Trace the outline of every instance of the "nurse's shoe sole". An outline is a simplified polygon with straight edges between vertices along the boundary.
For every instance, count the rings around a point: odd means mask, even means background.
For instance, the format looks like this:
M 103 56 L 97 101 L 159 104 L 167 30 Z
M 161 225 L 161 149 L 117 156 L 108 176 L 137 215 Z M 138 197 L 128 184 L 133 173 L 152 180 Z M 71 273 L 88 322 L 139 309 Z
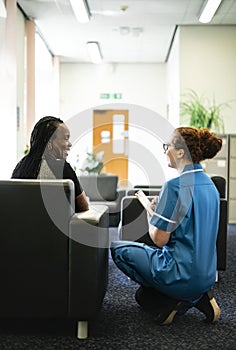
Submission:
M 170 325 L 173 321 L 175 316 L 179 309 L 183 306 L 183 302 L 177 300 L 175 306 L 171 305 L 160 312 L 155 319 L 156 322 L 161 325 Z
M 195 307 L 200 311 L 205 314 L 206 318 L 206 321 L 209 322 L 213 323 L 213 322 L 217 321 L 220 316 L 221 311 L 214 297 L 213 296 L 213 290 L 206 292 L 202 297 L 194 306 Z

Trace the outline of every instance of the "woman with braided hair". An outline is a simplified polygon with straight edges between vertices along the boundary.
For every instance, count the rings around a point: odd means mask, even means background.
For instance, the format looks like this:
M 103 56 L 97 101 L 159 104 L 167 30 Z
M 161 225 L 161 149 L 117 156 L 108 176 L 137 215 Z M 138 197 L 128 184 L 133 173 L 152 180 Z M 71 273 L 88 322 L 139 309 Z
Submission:
M 214 184 L 208 175 L 204 173 L 200 162 L 205 159 L 213 158 L 222 147 L 222 140 L 206 128 L 198 129 L 191 127 L 179 127 L 173 131 L 170 142 L 163 145 L 164 151 L 167 157 L 168 166 L 174 168 L 178 171 L 178 177 L 171 179 L 164 184 L 159 195 L 158 201 L 153 201 L 151 205 L 154 212 L 152 216 L 148 214 L 149 226 L 150 246 L 144 243 L 124 241 L 112 242 L 111 251 L 114 262 L 123 272 L 140 285 L 135 295 L 137 303 L 146 310 L 154 314 L 157 322 L 161 324 L 171 324 L 176 314 L 184 314 L 189 308 L 194 307 L 205 314 L 207 322 L 215 322 L 220 317 L 220 309 L 216 302 L 212 291 L 216 278 L 216 243 L 218 228 L 220 205 L 219 194 Z
M 31 179 L 70 179 L 74 182 L 75 194 L 75 209 L 77 212 L 81 211 L 85 211 L 89 209 L 88 203 L 84 192 L 73 169 L 66 160 L 69 151 L 72 145 L 70 141 L 70 133 L 68 128 L 61 119 L 50 116 L 46 116 L 39 120 L 34 127 L 30 140 L 30 148 L 28 154 L 22 158 L 13 171 L 12 178 Z

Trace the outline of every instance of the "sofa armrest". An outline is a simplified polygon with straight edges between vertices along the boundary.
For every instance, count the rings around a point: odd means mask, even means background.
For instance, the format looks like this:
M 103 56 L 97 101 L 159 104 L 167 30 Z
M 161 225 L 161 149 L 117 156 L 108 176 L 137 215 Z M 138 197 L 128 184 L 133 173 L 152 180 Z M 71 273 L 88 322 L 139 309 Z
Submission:
M 126 194 L 126 189 L 122 188 L 118 188 L 117 190 L 118 198 L 121 200 Z
M 103 205 L 93 205 L 88 211 L 74 214 L 71 219 L 69 230 L 69 275 L 69 316 L 75 319 L 79 309 L 80 320 L 85 319 L 93 319 L 99 311 L 106 291 L 108 279 L 108 261 L 109 239 L 109 217 L 108 208 Z
M 89 210 L 82 212 L 76 213 L 72 216 L 71 223 L 72 224 L 76 225 L 76 222 L 78 222 L 78 220 L 82 220 L 93 225 L 97 225 L 100 221 L 102 217 L 108 209 L 107 206 L 103 205 L 90 205 L 89 208 Z

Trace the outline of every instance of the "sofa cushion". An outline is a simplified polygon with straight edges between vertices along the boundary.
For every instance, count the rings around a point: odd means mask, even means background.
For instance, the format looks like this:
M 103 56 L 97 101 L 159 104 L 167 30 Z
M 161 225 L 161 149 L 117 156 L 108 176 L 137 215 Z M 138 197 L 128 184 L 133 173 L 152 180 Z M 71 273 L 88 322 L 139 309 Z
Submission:
M 95 175 L 81 175 L 79 176 L 79 180 L 83 189 L 85 192 L 86 196 L 88 196 L 90 201 L 112 201 L 116 200 L 117 196 L 117 192 L 118 176 L 116 175 L 97 175 L 93 174 Z

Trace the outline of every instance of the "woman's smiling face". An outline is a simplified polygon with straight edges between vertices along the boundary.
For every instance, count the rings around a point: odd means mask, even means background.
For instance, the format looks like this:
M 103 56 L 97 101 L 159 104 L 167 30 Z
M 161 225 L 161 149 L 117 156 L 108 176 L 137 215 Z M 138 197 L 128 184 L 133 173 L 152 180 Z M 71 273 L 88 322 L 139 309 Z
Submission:
M 59 125 L 51 141 L 52 148 L 53 154 L 57 159 L 66 159 L 68 155 L 68 151 L 69 152 L 72 145 L 69 139 L 70 137 L 70 133 L 68 127 L 63 123 Z

